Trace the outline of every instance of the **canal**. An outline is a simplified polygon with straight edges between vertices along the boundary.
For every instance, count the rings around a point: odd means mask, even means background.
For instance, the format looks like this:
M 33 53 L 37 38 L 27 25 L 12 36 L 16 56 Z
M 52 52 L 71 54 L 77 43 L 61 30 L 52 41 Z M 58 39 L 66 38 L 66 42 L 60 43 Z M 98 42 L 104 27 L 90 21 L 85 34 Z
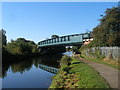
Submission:
M 2 88 L 48 88 L 50 85 L 52 81 L 52 76 L 56 74 L 54 73 L 53 73 L 44 69 L 39 66 L 42 65 L 53 68 L 59 68 L 59 62 L 61 58 L 64 55 L 62 54 L 57 54 L 55 55 L 45 55 L 35 58 L 26 60 L 22 60 L 18 62 L 7 63 L 3 64 L 2 69 L 2 77 L 0 77 L 0 78 L 2 81 Z M 64 53 L 64 54 L 71 55 L 71 52 L 66 52 L 68 53 Z

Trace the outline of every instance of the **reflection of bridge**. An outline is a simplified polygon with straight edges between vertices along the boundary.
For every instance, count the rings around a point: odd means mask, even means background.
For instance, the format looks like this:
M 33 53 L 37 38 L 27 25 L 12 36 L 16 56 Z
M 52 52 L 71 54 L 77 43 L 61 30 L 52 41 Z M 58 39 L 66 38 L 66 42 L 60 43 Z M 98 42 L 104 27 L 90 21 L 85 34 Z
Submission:
M 58 69 L 53 67 L 51 67 L 41 64 L 39 64 L 39 67 L 42 69 L 55 74 L 58 72 Z
M 53 38 L 41 41 L 38 43 L 38 47 L 42 47 L 51 46 L 57 46 L 61 45 L 66 46 L 81 45 L 86 39 L 90 39 L 91 37 L 91 33 L 86 33 L 82 34 L 77 34 L 64 36 L 55 38 Z

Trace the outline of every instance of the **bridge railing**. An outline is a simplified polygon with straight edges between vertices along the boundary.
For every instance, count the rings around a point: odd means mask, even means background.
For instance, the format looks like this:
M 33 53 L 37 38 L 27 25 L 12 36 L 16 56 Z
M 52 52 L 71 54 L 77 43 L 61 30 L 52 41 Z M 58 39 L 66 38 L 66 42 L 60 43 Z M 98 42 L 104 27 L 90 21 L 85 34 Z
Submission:
M 52 38 L 50 39 L 44 40 L 38 43 L 38 45 L 39 47 L 52 45 L 63 44 L 77 43 L 83 43 L 83 39 L 86 38 L 90 38 L 90 33 L 86 33 L 82 34 L 77 34 L 64 36 L 56 38 Z

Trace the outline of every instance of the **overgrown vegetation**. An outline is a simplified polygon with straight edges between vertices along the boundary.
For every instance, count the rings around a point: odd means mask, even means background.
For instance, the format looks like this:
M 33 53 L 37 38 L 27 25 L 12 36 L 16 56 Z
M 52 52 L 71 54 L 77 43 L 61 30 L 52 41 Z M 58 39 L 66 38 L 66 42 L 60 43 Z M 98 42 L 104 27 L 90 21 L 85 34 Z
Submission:
M 7 43 L 6 37 L 7 38 L 5 34 L 6 34 L 6 31 L 2 29 L 1 31 L 0 29 L 0 34 L 2 35 L 2 39 L 0 41 L 2 44 L 2 56 L 3 62 L 7 60 L 7 62 L 9 58 L 12 59 L 23 59 L 24 57 L 28 57 L 26 58 L 34 56 L 36 54 L 37 56 L 38 52 L 37 44 L 35 44 L 35 42 L 28 40 L 27 40 L 23 38 L 19 38 L 16 40 L 11 40 L 11 42 Z
M 105 16 L 102 17 L 102 19 L 100 19 L 100 24 L 96 27 L 93 29 L 93 33 L 95 40 L 94 39 L 94 44 L 97 46 L 120 46 L 120 41 L 119 43 L 120 39 L 120 24 L 119 26 L 120 20 L 119 18 L 120 14 L 120 9 L 118 7 L 114 7 L 110 9 L 107 9 L 105 13 Z
M 82 62 L 81 62 L 75 58 L 74 57 L 64 56 L 63 56 L 60 63 L 61 63 L 61 67 L 58 73 L 53 78 L 52 84 L 51 84 L 50 88 L 109 88 L 109 86 L 103 78 L 92 68 L 86 64 Z
M 100 23 L 99 25 L 98 25 L 94 28 L 92 34 L 93 32 L 93 37 L 94 39 L 90 44 L 82 46 L 82 47 L 81 49 L 93 47 L 104 46 L 120 46 L 120 24 L 119 26 L 120 22 L 120 11 L 119 7 L 114 7 L 110 9 L 108 9 L 105 11 L 105 15 L 103 16 L 102 14 L 101 17 L 103 18 L 99 19 Z
M 11 42 L 7 44 L 6 48 L 8 52 L 14 55 L 18 54 L 23 55 L 29 54 L 36 53 L 38 52 L 37 45 L 32 41 L 27 40 L 23 38 L 19 38 L 16 40 L 11 40 Z

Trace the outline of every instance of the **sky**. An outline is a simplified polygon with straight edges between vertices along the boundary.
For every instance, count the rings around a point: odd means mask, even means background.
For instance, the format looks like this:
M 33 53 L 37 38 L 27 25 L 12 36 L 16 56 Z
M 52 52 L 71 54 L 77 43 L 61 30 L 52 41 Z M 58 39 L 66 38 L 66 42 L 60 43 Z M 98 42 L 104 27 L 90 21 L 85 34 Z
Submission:
M 0 29 L 1 28 L 5 29 L 8 43 L 11 39 L 15 40 L 18 38 L 25 38 L 25 39 L 34 41 L 37 43 L 40 41 L 51 37 L 51 35 L 55 34 L 59 36 L 62 36 L 72 34 L 76 34 L 85 33 L 86 31 L 90 31 L 99 24 L 100 15 L 104 15 L 104 13 L 107 8 L 111 8 L 115 6 L 117 6 L 117 2 L 3 2 L 2 5 L 2 28 L 0 25 Z

